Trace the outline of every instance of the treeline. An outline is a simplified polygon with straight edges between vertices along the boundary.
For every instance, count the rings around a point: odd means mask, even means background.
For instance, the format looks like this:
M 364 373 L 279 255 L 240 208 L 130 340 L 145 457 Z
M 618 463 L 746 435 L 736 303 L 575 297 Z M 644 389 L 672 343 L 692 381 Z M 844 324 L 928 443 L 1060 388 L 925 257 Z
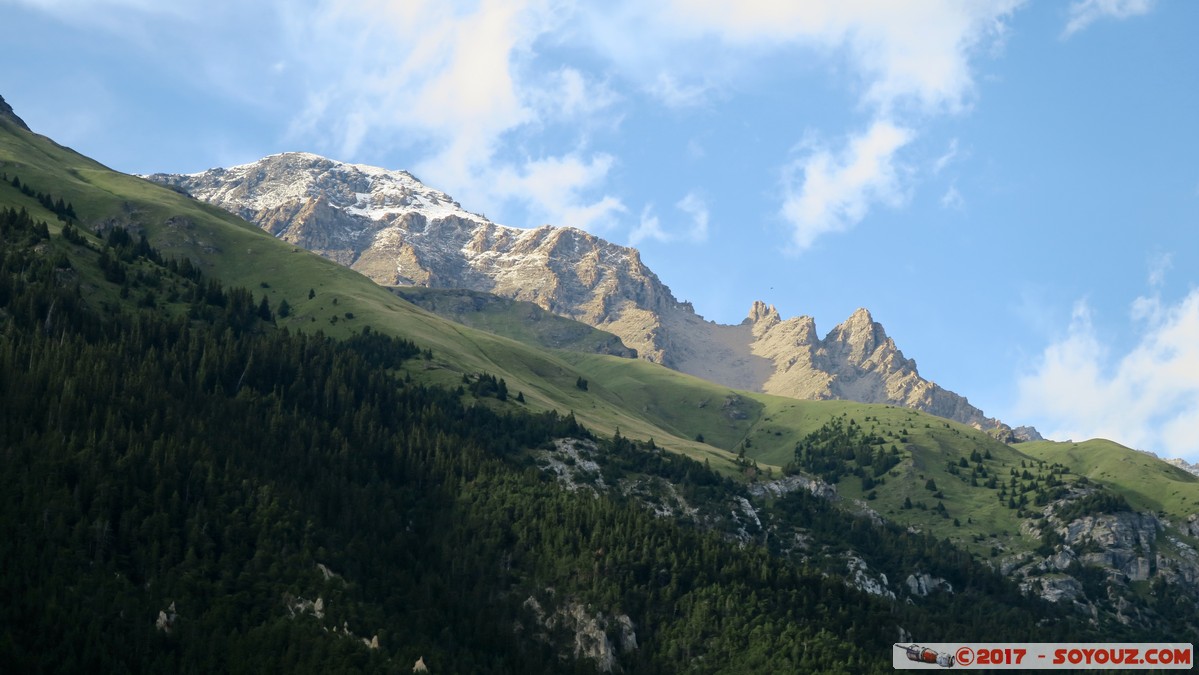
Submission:
M 0 181 L 6 182 L 26 196 L 33 197 L 44 207 L 56 215 L 59 220 L 65 222 L 75 220 L 77 216 L 73 204 L 66 202 L 60 197 L 56 199 L 49 193 L 43 193 L 20 181 L 19 176 L 13 175 L 10 180 L 7 172 L 0 172 Z

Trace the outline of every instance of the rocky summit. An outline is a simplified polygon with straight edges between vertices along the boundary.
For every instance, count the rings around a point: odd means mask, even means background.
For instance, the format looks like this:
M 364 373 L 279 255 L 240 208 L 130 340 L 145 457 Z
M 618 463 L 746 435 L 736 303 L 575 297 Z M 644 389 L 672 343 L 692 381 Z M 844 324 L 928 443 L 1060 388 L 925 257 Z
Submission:
M 472 289 L 537 304 L 545 309 L 613 333 L 645 359 L 731 387 L 807 399 L 843 399 L 916 408 L 989 431 L 1006 441 L 1039 439 L 1034 428 L 1013 429 L 985 415 L 964 398 L 924 379 L 867 311 L 861 308 L 821 339 L 811 316 L 783 319 L 772 306 L 756 301 L 741 325 L 724 325 L 704 320 L 689 303 L 678 301 L 633 248 L 614 244 L 576 228 L 543 226 L 531 230 L 504 226 L 464 209 L 447 194 L 425 185 L 408 172 L 339 162 L 308 153 L 283 153 L 248 164 L 190 174 L 153 174 L 148 179 L 177 188 L 255 223 L 276 236 L 355 269 L 382 285 Z

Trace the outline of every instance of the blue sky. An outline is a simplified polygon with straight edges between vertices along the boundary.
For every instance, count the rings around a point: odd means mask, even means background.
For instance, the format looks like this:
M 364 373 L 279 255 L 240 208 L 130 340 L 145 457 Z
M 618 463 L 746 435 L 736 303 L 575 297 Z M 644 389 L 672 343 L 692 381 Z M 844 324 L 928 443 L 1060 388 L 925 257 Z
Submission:
M 823 333 L 864 305 L 927 376 L 1012 424 L 1032 424 L 1056 438 L 1106 437 L 1164 455 L 1199 459 L 1199 43 L 1199 3 L 1143 0 L 838 2 L 816 3 L 692 0 L 586 3 L 563 0 L 338 2 L 181 0 L 0 0 L 0 41 L 10 58 L 0 73 L 0 92 L 34 129 L 126 172 L 195 171 L 289 150 L 314 151 L 337 159 L 406 169 L 498 222 L 515 226 L 574 225 L 642 251 L 644 259 L 674 291 L 710 320 L 738 323 L 756 298 L 776 305 L 784 316 L 811 314 Z

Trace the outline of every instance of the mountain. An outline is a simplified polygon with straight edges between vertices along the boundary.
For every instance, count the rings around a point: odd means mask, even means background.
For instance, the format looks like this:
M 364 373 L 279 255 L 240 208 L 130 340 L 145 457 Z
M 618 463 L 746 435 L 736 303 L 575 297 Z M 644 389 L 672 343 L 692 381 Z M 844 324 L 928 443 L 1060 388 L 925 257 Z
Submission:
M 15 113 L 12 107 L 0 95 L 0 117 L 10 120 L 20 128 L 30 132 L 30 130 L 26 123 L 19 117 Z
M 338 162 L 308 153 L 283 153 L 244 165 L 189 174 L 154 174 L 146 178 L 183 191 L 254 222 L 273 235 L 355 269 L 383 286 L 405 285 L 476 290 L 530 303 L 614 334 L 643 358 L 729 387 L 805 399 L 843 399 L 911 407 L 989 431 L 1005 441 L 1041 439 L 1034 429 L 1022 427 L 1022 434 L 987 416 L 963 397 L 920 377 L 914 361 L 906 358 L 865 309 L 861 309 L 820 339 L 811 316 L 783 320 L 773 307 L 756 301 L 741 325 L 723 325 L 704 320 L 689 303 L 678 301 L 633 248 L 617 245 L 575 228 L 544 226 L 533 229 L 509 228 L 467 211 L 446 194 L 426 186 L 409 173 Z
M 1199 465 L 1190 463 L 1183 459 L 1174 458 L 1165 460 L 1167 463 L 1177 467 L 1193 475 L 1199 476 Z
M 884 672 L 893 639 L 934 639 L 950 624 L 962 640 L 1181 640 L 1194 633 L 1199 583 L 1199 480 L 1152 457 L 1105 441 L 1006 445 L 975 429 L 910 409 L 845 401 L 809 401 L 730 389 L 642 360 L 507 339 L 432 315 L 343 266 L 293 246 L 218 208 L 106 167 L 0 117 L 0 472 L 13 478 L 0 496 L 0 525 L 23 536 L 0 538 L 0 661 L 16 672 L 405 671 L 419 658 L 444 672 L 711 672 Z M 869 360 L 888 340 L 865 316 L 852 331 L 823 339 L 811 358 Z M 527 307 L 454 291 L 431 304 L 483 305 L 490 327 L 523 317 Z M 741 330 L 774 323 L 763 304 Z M 571 332 L 565 342 L 586 345 L 598 335 Z
M 0 538 L 0 663 L 13 672 L 397 672 L 425 662 L 433 672 L 887 672 L 896 635 L 932 636 L 949 621 L 964 639 L 1053 637 L 1093 642 L 1100 633 L 1063 608 L 1020 594 L 1015 584 L 943 537 L 873 520 L 794 486 L 819 484 L 796 473 L 751 492 L 748 476 L 774 469 L 676 435 L 700 431 L 729 448 L 765 415 L 781 428 L 759 430 L 752 449 L 781 453 L 797 434 L 846 410 L 842 402 L 807 402 L 734 392 L 651 363 L 601 354 L 527 347 L 425 313 L 348 269 L 286 244 L 223 211 L 104 167 L 0 117 L 0 473 L 12 479 L 0 496 L 0 525 L 22 536 Z M 1011 460 L 1018 452 L 964 427 L 931 429 L 935 418 L 908 410 L 852 404 L 855 417 L 878 414 L 892 432 L 927 419 L 910 439 L 961 434 Z M 621 427 L 600 436 L 578 424 L 585 417 Z M 638 395 L 671 409 L 616 407 Z M 528 397 L 504 396 L 504 381 Z

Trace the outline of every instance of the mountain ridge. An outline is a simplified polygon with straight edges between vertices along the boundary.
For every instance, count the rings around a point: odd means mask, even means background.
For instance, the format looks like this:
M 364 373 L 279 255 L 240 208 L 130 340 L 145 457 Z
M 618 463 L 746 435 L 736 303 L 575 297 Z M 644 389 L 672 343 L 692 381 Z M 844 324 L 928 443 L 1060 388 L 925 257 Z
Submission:
M 27 131 L 31 131 L 27 124 L 18 116 L 16 114 L 11 105 L 6 102 L 2 95 L 0 97 L 0 117 L 7 118 L 21 128 Z
M 530 230 L 505 226 L 468 211 L 445 193 L 425 185 L 409 172 L 340 162 L 309 153 L 280 153 L 251 163 L 189 174 L 152 174 L 147 179 L 183 190 L 259 225 L 271 234 L 357 270 L 381 285 L 471 289 L 535 304 L 547 310 L 612 333 L 645 359 L 730 387 L 806 399 L 842 399 L 913 407 L 988 431 L 1005 441 L 1040 439 L 1034 428 L 1021 428 L 1020 432 L 988 416 L 961 396 L 921 377 L 914 361 L 905 356 L 864 307 L 820 338 L 810 315 L 783 319 L 774 307 L 756 300 L 742 324 L 725 325 L 705 320 L 689 302 L 680 302 L 633 248 L 617 245 L 576 228 L 545 225 Z

